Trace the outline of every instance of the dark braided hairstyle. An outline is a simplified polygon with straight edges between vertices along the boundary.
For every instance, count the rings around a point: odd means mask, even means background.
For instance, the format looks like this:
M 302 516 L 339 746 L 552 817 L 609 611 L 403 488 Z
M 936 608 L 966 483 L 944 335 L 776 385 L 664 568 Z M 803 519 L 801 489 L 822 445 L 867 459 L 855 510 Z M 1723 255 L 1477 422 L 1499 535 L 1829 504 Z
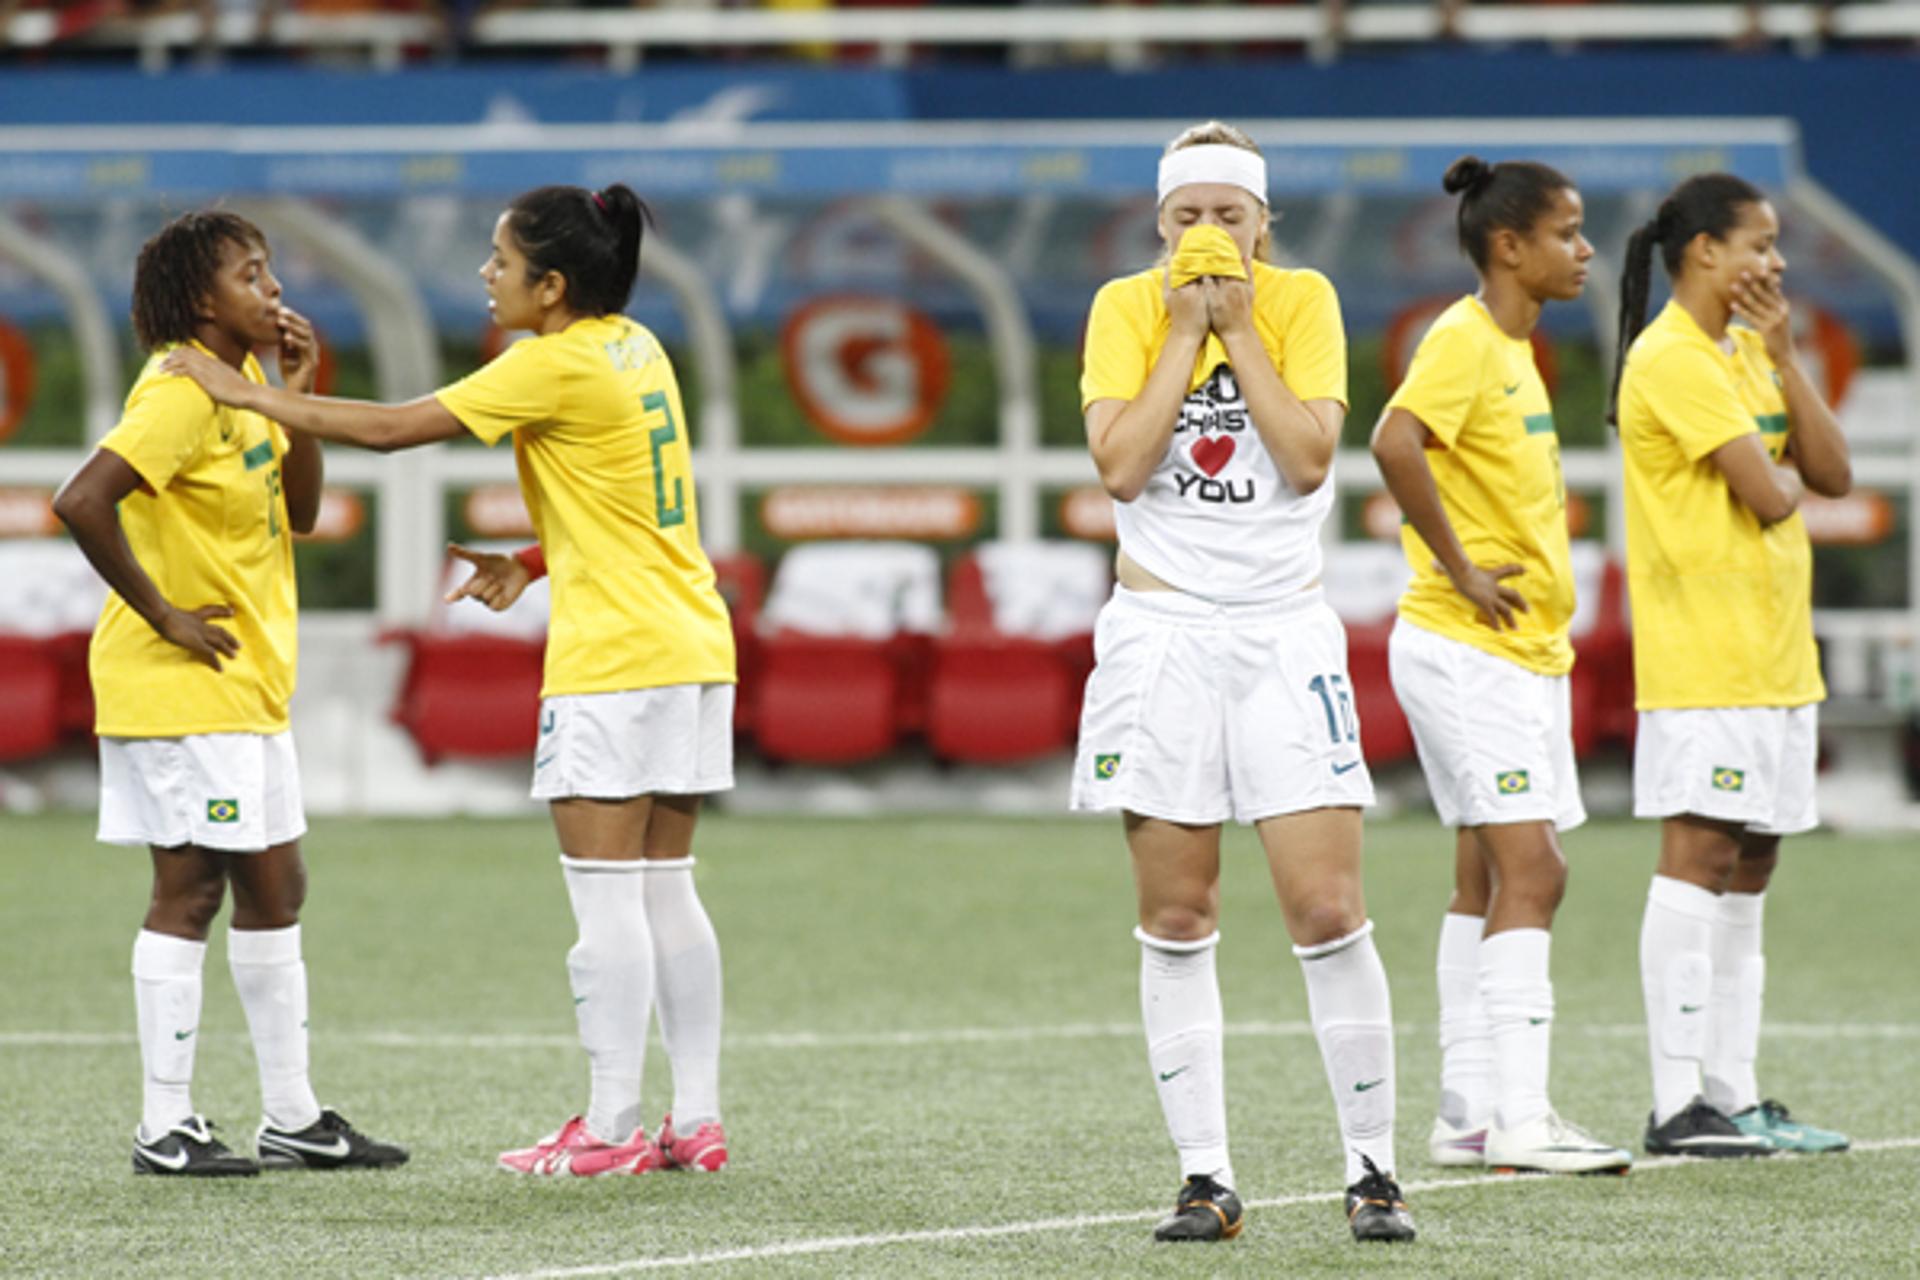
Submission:
M 1661 203 L 1655 217 L 1633 232 L 1628 242 L 1620 284 L 1620 306 L 1615 364 L 1606 419 L 1617 428 L 1619 390 L 1627 354 L 1633 342 L 1645 326 L 1651 286 L 1651 263 L 1654 246 L 1658 244 L 1669 279 L 1677 279 L 1684 264 L 1685 250 L 1695 237 L 1704 233 L 1718 242 L 1737 226 L 1746 208 L 1764 202 L 1765 195 L 1750 183 L 1729 173 L 1710 173 L 1687 179 Z
M 266 239 L 258 227 L 239 215 L 221 209 L 187 213 L 171 221 L 143 245 L 136 262 L 130 315 L 138 342 L 148 351 L 191 340 L 199 323 L 201 302 L 212 293 L 226 245 L 266 248 Z
M 567 304 L 582 316 L 621 313 L 630 298 L 637 272 L 644 225 L 652 220 L 650 210 L 627 185 L 616 183 L 596 193 L 576 186 L 547 186 L 523 193 L 508 208 L 508 228 L 528 261 L 529 283 L 552 270 L 565 277 Z
M 1526 234 L 1549 209 L 1559 192 L 1576 188 L 1570 179 L 1550 166 L 1530 161 L 1512 161 L 1490 164 L 1476 156 L 1468 155 L 1455 160 L 1443 177 L 1443 187 L 1449 194 L 1462 194 L 1456 218 L 1460 248 L 1482 273 L 1487 267 L 1491 233 L 1499 228 Z

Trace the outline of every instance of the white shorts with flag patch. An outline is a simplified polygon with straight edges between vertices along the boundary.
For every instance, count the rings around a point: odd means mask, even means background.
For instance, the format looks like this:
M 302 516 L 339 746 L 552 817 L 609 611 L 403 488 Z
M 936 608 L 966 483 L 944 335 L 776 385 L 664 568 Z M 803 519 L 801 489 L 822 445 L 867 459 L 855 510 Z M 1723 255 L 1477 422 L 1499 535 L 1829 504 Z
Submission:
M 729 684 L 686 685 L 551 697 L 543 699 L 531 794 L 536 801 L 570 798 L 623 799 L 656 794 L 701 794 L 729 790 L 733 785 L 733 717 L 736 686 Z
M 1572 741 L 1570 678 L 1541 674 L 1452 638 L 1397 619 L 1389 643 L 1390 673 L 1395 693 L 1411 725 L 1427 785 L 1442 824 L 1452 828 L 1547 820 L 1564 832 L 1585 822 Z
M 175 738 L 100 738 L 101 796 L 98 839 L 104 843 L 172 848 L 186 845 L 231 852 L 259 852 L 301 837 L 306 831 L 298 763 L 291 732 L 274 734 L 230 733 L 191 735 Z
M 1099 615 L 1095 631 L 1096 664 L 1087 684 L 1070 803 L 1075 810 L 1122 811 L 1189 824 L 1246 823 L 1316 808 L 1371 805 L 1374 792 L 1362 752 L 1346 657 L 1346 631 L 1317 588 L 1274 602 L 1225 606 L 1173 591 L 1138 592 L 1118 587 Z
M 1742 824 L 1757 834 L 1788 835 L 1810 830 L 1818 824 L 1816 777 L 1818 754 L 1818 706 L 1658 709 L 1639 712 L 1634 764 L 1634 816 L 1658 819 L 1687 814 Z

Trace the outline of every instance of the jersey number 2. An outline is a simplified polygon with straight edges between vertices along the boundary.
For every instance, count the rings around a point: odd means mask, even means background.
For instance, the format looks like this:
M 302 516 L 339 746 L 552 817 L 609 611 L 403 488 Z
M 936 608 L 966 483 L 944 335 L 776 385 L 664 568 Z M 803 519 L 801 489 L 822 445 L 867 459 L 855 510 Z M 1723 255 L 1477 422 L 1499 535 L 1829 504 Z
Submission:
M 663 529 L 683 524 L 686 518 L 683 482 L 679 476 L 672 480 L 672 501 L 668 501 L 663 450 L 678 438 L 678 426 L 667 396 L 663 391 L 647 392 L 642 399 L 642 408 L 648 414 L 659 412 L 665 415 L 666 424 L 650 431 L 657 524 Z

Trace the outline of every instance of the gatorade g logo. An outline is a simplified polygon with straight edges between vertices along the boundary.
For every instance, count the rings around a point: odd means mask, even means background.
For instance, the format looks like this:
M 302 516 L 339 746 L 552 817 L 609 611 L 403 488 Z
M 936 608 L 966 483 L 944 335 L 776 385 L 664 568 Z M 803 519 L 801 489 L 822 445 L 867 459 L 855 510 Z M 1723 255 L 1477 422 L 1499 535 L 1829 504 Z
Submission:
M 1120 766 L 1121 758 L 1119 753 L 1095 755 L 1093 770 L 1095 778 L 1103 781 L 1112 779 L 1117 773 Z
M 1525 770 L 1513 770 L 1496 773 L 1496 789 L 1503 795 L 1516 795 L 1530 792 L 1530 779 L 1529 772 Z
M 789 316 L 782 331 L 782 348 L 789 386 L 806 416 L 820 431 L 842 444 L 896 445 L 917 436 L 932 423 L 945 399 L 950 379 L 950 360 L 944 336 L 930 318 L 892 298 L 840 294 L 811 301 Z
M 207 801 L 207 820 L 212 823 L 223 824 L 238 823 L 240 815 L 238 801 L 234 799 L 216 799 Z
M 1744 791 L 1744 771 L 1722 766 L 1713 769 L 1711 786 L 1717 791 L 1738 793 Z

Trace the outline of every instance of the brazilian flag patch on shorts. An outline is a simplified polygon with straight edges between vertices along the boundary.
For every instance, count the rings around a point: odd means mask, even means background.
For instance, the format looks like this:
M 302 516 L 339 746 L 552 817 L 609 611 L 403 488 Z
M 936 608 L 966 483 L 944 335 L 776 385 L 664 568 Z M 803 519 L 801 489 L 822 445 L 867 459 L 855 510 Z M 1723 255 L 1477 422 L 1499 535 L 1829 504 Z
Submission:
M 207 818 L 210 823 L 227 824 L 237 823 L 240 818 L 240 809 L 237 799 L 212 799 L 207 802 Z
M 1095 755 L 1092 772 L 1097 780 L 1110 780 L 1117 774 L 1121 760 L 1121 755 L 1117 753 Z
M 1744 770 L 1720 766 L 1713 769 L 1711 784 L 1714 790 L 1725 792 L 1742 792 L 1744 788 Z
M 1496 787 L 1501 795 L 1516 795 L 1530 792 L 1530 778 L 1528 770 L 1512 770 L 1496 773 Z

